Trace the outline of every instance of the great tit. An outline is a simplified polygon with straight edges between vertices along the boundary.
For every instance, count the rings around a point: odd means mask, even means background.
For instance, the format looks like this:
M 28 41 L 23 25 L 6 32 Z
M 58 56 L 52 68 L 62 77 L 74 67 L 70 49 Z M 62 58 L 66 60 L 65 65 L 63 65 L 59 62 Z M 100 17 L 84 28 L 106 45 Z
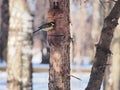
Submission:
M 33 33 L 35 33 L 39 31 L 48 31 L 52 30 L 55 26 L 55 22 L 48 22 L 50 23 L 46 23 L 40 26 L 40 28 L 39 26 L 37 30 L 33 31 Z

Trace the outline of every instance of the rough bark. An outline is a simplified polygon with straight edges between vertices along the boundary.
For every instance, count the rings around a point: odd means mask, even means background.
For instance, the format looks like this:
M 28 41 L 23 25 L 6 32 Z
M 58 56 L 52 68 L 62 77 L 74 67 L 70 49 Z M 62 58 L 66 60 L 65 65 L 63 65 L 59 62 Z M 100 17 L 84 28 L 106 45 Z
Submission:
M 31 40 L 32 42 L 31 37 L 32 29 L 31 23 L 31 19 L 27 6 L 26 2 L 23 0 L 11 0 L 9 1 L 10 9 L 9 7 L 10 13 L 10 20 L 8 41 L 8 47 L 7 51 L 8 51 L 7 57 L 8 61 L 7 74 L 8 72 L 7 83 L 7 90 L 31 90 L 31 58 Z
M 113 90 L 112 88 L 112 82 L 111 82 L 111 65 L 110 65 L 106 67 L 106 70 L 105 69 L 104 82 L 103 82 L 103 90 Z M 111 10 L 113 6 L 113 2 L 110 2 L 110 3 L 106 3 L 104 5 L 105 6 L 105 10 L 104 11 L 105 11 L 104 16 L 107 16 Z M 108 64 L 111 64 L 111 61 L 112 61 L 111 56 L 108 59 L 107 62 Z M 104 0 L 104 2 L 108 0 Z M 114 90 L 116 90 L 114 89 Z M 112 45 L 111 45 L 112 46 Z
M 6 61 L 7 57 L 6 59 L 7 52 L 7 48 L 6 50 L 7 46 L 8 34 L 9 20 L 9 0 L 1 0 L 2 3 L 1 8 L 1 25 L 0 38 L 0 58 L 5 60 Z
M 56 25 L 55 29 L 52 31 L 48 32 L 48 39 L 50 46 L 50 61 L 49 78 L 49 90 L 70 90 L 70 76 L 69 78 L 70 72 L 70 55 L 69 57 L 70 53 L 70 39 L 69 22 L 69 0 L 58 0 L 59 4 L 59 9 L 58 6 L 56 10 L 56 8 L 53 8 L 53 2 L 56 0 L 50 0 L 50 4 L 51 10 L 50 8 L 49 14 L 48 21 L 53 21 L 51 20 L 55 21 Z
M 88 81 L 88 85 L 85 90 L 100 90 L 101 85 L 105 71 L 105 69 L 107 65 L 107 59 L 110 54 L 111 54 L 110 49 L 110 47 L 111 41 L 113 37 L 113 33 L 115 29 L 116 25 L 117 27 L 119 16 L 120 18 L 120 0 L 118 0 L 111 11 L 109 15 L 105 18 L 104 23 L 101 34 L 100 39 L 97 45 L 96 46 L 96 50 L 95 61 L 93 65 L 91 73 L 89 83 Z

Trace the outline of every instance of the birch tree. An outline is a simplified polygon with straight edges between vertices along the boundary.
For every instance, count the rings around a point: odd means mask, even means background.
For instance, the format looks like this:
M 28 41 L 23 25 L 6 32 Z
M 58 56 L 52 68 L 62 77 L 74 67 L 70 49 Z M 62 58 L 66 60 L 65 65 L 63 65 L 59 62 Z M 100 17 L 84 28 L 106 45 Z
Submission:
M 31 58 L 32 52 L 31 54 L 32 42 L 31 34 L 32 32 L 32 19 L 29 12 L 26 1 L 24 0 L 11 0 L 9 1 L 10 21 L 8 41 L 8 47 L 7 51 L 8 51 L 7 57 L 8 61 L 7 72 L 8 76 L 7 77 L 7 90 L 30 90 L 32 89 L 31 76 L 32 78 L 31 71 Z

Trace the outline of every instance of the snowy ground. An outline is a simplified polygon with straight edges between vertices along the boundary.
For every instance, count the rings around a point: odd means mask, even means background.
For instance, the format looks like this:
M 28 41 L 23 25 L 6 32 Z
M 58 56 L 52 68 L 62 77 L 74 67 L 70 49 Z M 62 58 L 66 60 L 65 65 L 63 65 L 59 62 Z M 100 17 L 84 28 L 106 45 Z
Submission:
M 33 90 L 41 90 L 39 89 L 44 90 L 48 90 L 48 79 L 49 75 L 48 77 L 48 72 L 44 72 L 42 73 L 33 73 Z M 89 77 L 89 73 L 83 73 L 85 74 L 81 73 L 73 73 L 73 75 L 74 75 L 81 78 L 83 80 L 81 81 L 74 78 L 71 78 L 71 89 L 74 90 L 84 90 L 88 81 Z M 6 90 L 6 76 L 7 78 L 6 72 L 0 72 L 1 73 L 0 76 L 0 90 Z
M 40 90 L 38 89 L 44 90 L 48 90 L 48 73 L 33 73 L 33 90 Z M 71 78 L 71 86 L 72 90 L 84 90 L 86 86 L 87 81 L 88 83 L 89 74 L 88 73 L 84 73 L 84 75 L 81 73 L 82 74 L 76 73 L 73 74 L 76 75 L 76 76 L 81 78 L 83 80 L 81 81 L 74 78 Z
M 33 81 L 32 79 L 33 83 L 33 90 L 48 90 L 48 83 L 49 77 L 48 72 L 37 72 L 33 73 Z M 71 90 L 85 90 L 85 88 L 87 85 L 89 78 L 89 72 L 85 73 L 81 73 L 83 72 L 79 73 L 72 73 L 72 75 L 76 76 L 82 79 L 81 81 L 72 77 L 71 78 Z M 0 90 L 6 90 L 6 79 L 7 75 L 6 72 L 0 71 Z M 85 65 L 82 66 L 82 68 L 91 68 L 91 66 L 85 64 Z M 48 65 L 44 65 L 40 64 L 39 67 L 41 67 L 41 68 L 44 67 L 48 67 Z M 0 64 L 0 66 L 5 66 L 5 63 L 1 63 L 3 64 Z M 34 67 L 38 67 L 37 65 L 34 65 Z M 73 67 L 75 67 L 74 65 Z

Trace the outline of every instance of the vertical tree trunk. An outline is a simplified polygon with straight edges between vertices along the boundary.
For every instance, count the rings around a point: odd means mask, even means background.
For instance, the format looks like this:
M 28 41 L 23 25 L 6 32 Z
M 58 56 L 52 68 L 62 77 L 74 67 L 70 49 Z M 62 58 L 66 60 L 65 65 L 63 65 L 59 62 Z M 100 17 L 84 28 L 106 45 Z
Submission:
M 7 48 L 6 50 L 7 46 L 8 34 L 9 20 L 9 7 L 8 3 L 9 5 L 9 0 L 1 0 L 2 4 L 1 13 L 1 18 L 2 16 L 1 21 L 1 26 L 0 39 L 0 58 L 4 59 L 6 62 L 7 56 L 6 57 L 7 54 Z
M 110 65 L 106 67 L 104 79 L 104 82 L 103 85 L 104 83 L 103 87 L 104 85 L 103 89 L 106 90 L 113 90 L 111 84 L 111 65 Z M 108 3 L 106 3 L 104 4 L 105 8 L 106 9 L 102 9 L 105 11 L 104 16 L 107 16 L 112 8 L 112 2 Z M 111 57 L 112 56 L 110 56 L 107 61 L 108 64 L 111 64 L 111 59 L 112 61 Z M 104 0 L 105 3 L 107 0 Z
M 118 0 L 112 10 L 109 15 L 105 18 L 103 28 L 101 34 L 101 36 L 99 42 L 96 46 L 96 50 L 95 61 L 93 65 L 90 77 L 90 80 L 89 80 L 87 88 L 84 90 L 100 90 L 100 88 L 103 78 L 105 71 L 105 69 L 107 65 L 107 59 L 109 54 L 111 54 L 110 49 L 109 51 L 111 41 L 113 37 L 113 34 L 114 30 L 118 23 L 118 20 L 120 16 L 120 0 Z
M 54 20 L 56 24 L 55 30 L 48 32 L 48 39 L 50 46 L 50 61 L 49 78 L 49 90 L 70 90 L 70 76 L 69 78 L 70 72 L 70 39 L 69 22 L 69 0 L 58 0 L 59 4 L 59 8 L 53 8 L 54 6 L 53 2 L 56 0 L 50 0 L 50 6 L 51 8 L 49 12 L 49 16 L 48 21 L 50 21 Z
M 29 13 L 26 2 L 23 0 L 11 0 L 9 1 L 10 9 L 9 7 L 10 13 L 10 23 L 9 30 L 10 28 L 8 39 L 8 52 L 7 57 L 8 61 L 7 74 L 8 72 L 7 83 L 7 90 L 29 90 L 27 89 L 31 90 L 31 58 L 31 43 L 32 45 L 31 38 L 32 29 L 31 20 L 30 13 Z
M 22 61 L 22 89 L 25 90 L 32 90 L 32 65 L 31 61 L 32 57 L 32 38 L 33 24 L 33 17 L 31 16 L 29 11 L 28 10 L 27 3 L 23 0 L 23 7 L 24 13 L 22 17 L 22 26 L 23 30 L 22 32 L 23 36 L 23 40 L 21 41 L 22 45 L 22 59 L 21 57 Z

